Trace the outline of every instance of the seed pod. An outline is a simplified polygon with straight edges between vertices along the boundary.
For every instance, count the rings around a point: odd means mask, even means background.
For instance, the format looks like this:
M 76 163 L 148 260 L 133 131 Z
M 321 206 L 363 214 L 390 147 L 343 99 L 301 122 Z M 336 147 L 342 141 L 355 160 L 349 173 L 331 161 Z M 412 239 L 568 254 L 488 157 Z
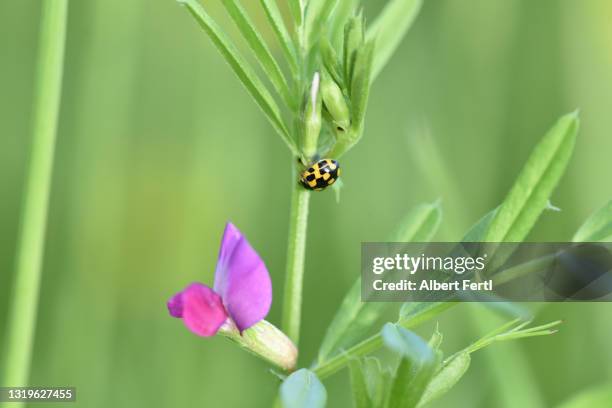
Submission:
M 317 71 L 313 77 L 310 89 L 306 99 L 303 114 L 303 133 L 302 150 L 305 156 L 309 159 L 316 155 L 319 135 L 321 130 L 322 123 L 321 116 L 321 111 L 322 103 L 320 91 L 320 75 Z
M 338 85 L 327 75 L 323 73 L 321 84 L 321 96 L 326 109 L 332 117 L 336 130 L 344 132 L 350 127 L 350 114 L 349 109 L 342 91 Z

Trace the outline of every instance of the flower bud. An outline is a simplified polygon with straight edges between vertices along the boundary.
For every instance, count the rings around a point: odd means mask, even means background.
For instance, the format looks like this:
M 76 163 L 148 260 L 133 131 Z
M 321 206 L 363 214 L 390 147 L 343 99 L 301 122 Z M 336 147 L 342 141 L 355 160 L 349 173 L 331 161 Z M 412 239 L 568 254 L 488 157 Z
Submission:
M 321 96 L 326 109 L 331 116 L 338 131 L 346 131 L 350 125 L 350 112 L 341 89 L 329 76 L 324 74 L 322 77 L 321 88 Z
M 227 337 L 238 344 L 246 350 L 286 371 L 292 371 L 296 368 L 298 352 L 292 341 L 280 330 L 266 320 L 261 321 L 240 333 L 230 319 L 220 329 L 219 333 Z
M 316 72 L 313 78 L 310 89 L 305 105 L 303 115 L 303 135 L 302 150 L 305 156 L 309 159 L 315 156 L 317 150 L 318 140 L 322 125 L 321 116 L 321 107 L 322 105 L 320 91 L 320 74 Z

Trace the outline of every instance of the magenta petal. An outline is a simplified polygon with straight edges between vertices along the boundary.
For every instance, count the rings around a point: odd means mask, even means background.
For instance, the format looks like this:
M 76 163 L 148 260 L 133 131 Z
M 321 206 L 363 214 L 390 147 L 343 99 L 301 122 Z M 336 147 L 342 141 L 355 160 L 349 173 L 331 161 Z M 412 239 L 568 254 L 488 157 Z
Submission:
M 227 311 L 241 331 L 246 329 L 265 318 L 269 311 L 272 300 L 272 287 L 270 278 L 265 264 L 241 233 L 233 224 L 227 223 L 222 240 L 215 276 L 214 290 L 220 294 Z
M 178 318 L 182 318 L 183 316 L 183 311 L 182 292 L 179 292 L 170 299 L 167 303 L 167 307 L 169 312 L 171 316 Z
M 182 311 L 183 321 L 188 328 L 197 335 L 206 337 L 215 335 L 221 326 L 227 319 L 227 315 L 220 296 L 207 286 L 200 283 L 192 283 L 181 293 Z

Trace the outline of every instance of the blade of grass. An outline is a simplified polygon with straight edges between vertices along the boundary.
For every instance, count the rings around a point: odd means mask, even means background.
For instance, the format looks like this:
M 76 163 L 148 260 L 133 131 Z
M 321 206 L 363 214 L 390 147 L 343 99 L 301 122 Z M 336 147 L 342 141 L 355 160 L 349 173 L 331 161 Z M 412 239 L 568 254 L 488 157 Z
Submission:
M 294 140 L 290 136 L 283 120 L 279 109 L 273 98 L 253 70 L 239 54 L 234 46 L 216 23 L 206 12 L 196 0 L 177 0 L 186 6 L 188 10 L 207 34 L 253 98 L 264 113 L 274 128 L 295 156 L 299 157 L 299 151 Z
M 288 106 L 292 106 L 293 100 L 290 95 L 288 86 L 285 78 L 278 64 L 257 29 L 244 9 L 237 0 L 221 0 L 231 18 L 239 29 L 242 35 L 249 45 L 260 65 L 268 77 L 278 93 L 283 99 Z
M 367 39 L 370 40 L 376 38 L 376 46 L 374 62 L 372 72 L 372 81 L 376 78 L 390 59 L 406 34 L 417 16 L 422 4 L 422 0 L 391 0 L 386 6 L 367 31 Z
M 35 93 L 33 138 L 31 155 L 28 170 L 16 259 L 16 272 L 7 332 L 5 364 L 0 371 L 3 385 L 10 386 L 27 386 L 32 352 L 34 342 L 44 247 L 44 241 L 47 222 L 48 204 L 51 188 L 53 160 L 60 107 L 68 4 L 68 0 L 49 0 L 42 3 L 42 11 Z M 22 405 L 18 403 L 10 406 Z

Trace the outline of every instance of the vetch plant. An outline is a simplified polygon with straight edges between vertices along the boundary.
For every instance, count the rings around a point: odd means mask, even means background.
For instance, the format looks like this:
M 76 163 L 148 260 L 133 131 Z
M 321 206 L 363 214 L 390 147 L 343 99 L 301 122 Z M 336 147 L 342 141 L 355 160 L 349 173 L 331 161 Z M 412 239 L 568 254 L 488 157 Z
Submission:
M 293 176 L 282 324 L 282 331 L 266 320 L 272 301 L 272 283 L 265 264 L 238 229 L 229 222 L 223 235 L 213 286 L 193 282 L 168 300 L 168 311 L 196 335 L 206 337 L 222 335 L 283 371 L 270 380 L 282 379 L 276 404 L 286 407 L 323 407 L 328 399 L 323 380 L 347 367 L 356 407 L 422 407 L 453 389 L 470 367 L 472 353 L 500 342 L 555 334 L 561 321 L 530 326 L 534 318 L 520 306 L 499 301 L 493 307 L 513 316 L 510 321 L 462 349 L 445 355 L 442 349 L 442 333 L 436 328 L 428 342 L 410 330 L 456 306 L 456 302 L 411 302 L 400 305 L 396 318 L 388 320 L 386 312 L 393 305 L 362 302 L 359 277 L 345 296 L 327 330 L 315 358 L 310 367 L 297 367 L 309 202 L 312 192 L 339 188 L 340 159 L 359 143 L 365 132 L 365 119 L 371 86 L 394 53 L 419 12 L 422 0 L 391 0 L 371 23 L 365 21 L 357 0 L 287 0 L 291 23 L 287 25 L 275 0 L 258 0 L 280 47 L 282 58 L 275 56 L 239 0 L 220 0 L 253 54 L 263 76 L 241 55 L 234 43 L 197 0 L 180 0 L 223 56 L 289 150 Z M 41 3 L 40 38 L 34 95 L 32 139 L 16 255 L 15 275 L 0 376 L 3 386 L 27 386 L 35 333 L 55 144 L 60 108 L 64 52 L 69 0 L 47 0 Z M 558 210 L 550 201 L 572 155 L 579 125 L 577 112 L 561 117 L 534 149 L 504 200 L 476 223 L 460 241 L 520 242 L 525 240 L 545 210 Z M 390 239 L 394 241 L 426 242 L 433 239 L 442 221 L 442 207 L 437 202 L 410 209 Z M 612 200 L 591 215 L 572 237 L 574 243 L 612 240 Z M 570 406 L 585 405 L 583 401 L 610 401 L 610 391 L 595 389 Z M 496 277 L 509 280 L 530 270 L 530 265 L 519 265 Z M 396 359 L 390 364 L 383 364 L 374 354 L 386 348 Z M 19 401 L 8 405 L 21 406 Z
M 293 27 L 286 26 L 275 0 L 259 0 L 283 53 L 283 61 L 277 61 L 244 8 L 238 0 L 222 0 L 223 5 L 249 47 L 270 84 L 270 90 L 229 38 L 197 0 L 177 0 L 183 4 L 210 38 L 296 159 L 293 171 L 295 181 L 293 189 L 288 241 L 287 268 L 282 327 L 297 345 L 299 339 L 306 236 L 310 192 L 297 182 L 298 176 L 307 170 L 321 182 L 311 189 L 322 190 L 337 179 L 331 173 L 337 170 L 339 165 L 331 163 L 329 167 L 310 167 L 321 157 L 336 161 L 359 141 L 364 131 L 365 115 L 371 83 L 390 58 L 408 29 L 421 5 L 420 0 L 392 0 L 368 30 L 356 1 L 290 0 L 288 5 L 292 13 Z M 377 47 L 378 37 L 385 39 Z
M 264 320 L 271 302 L 269 277 L 263 263 L 234 226 L 228 225 L 223 240 L 213 289 L 201 284 L 192 284 L 170 300 L 168 307 L 173 316 L 182 318 L 189 329 L 201 336 L 226 335 L 247 349 L 285 370 L 277 404 L 286 407 L 323 407 L 328 398 L 322 380 L 346 367 L 350 368 L 354 399 L 357 407 L 420 407 L 449 391 L 469 368 L 471 353 L 497 342 L 553 334 L 560 321 L 528 328 L 532 317 L 521 308 L 511 304 L 498 304 L 515 317 L 510 322 L 445 359 L 440 348 L 442 336 L 437 330 L 428 343 L 409 330 L 455 306 L 456 302 L 408 303 L 401 305 L 396 322 L 383 322 L 387 304 L 361 302 L 359 277 L 343 300 L 322 341 L 317 357 L 311 366 L 294 371 L 299 340 L 309 202 L 313 190 L 338 189 L 339 159 L 360 141 L 365 129 L 365 116 L 372 83 L 391 57 L 417 15 L 421 5 L 421 0 L 391 0 L 372 24 L 367 24 L 356 0 L 287 0 L 292 22 L 287 27 L 275 0 L 259 0 L 283 54 L 278 60 L 238 0 L 221 0 L 268 81 L 261 79 L 222 29 L 196 0 L 180 0 L 207 34 L 289 149 L 294 164 L 282 322 L 283 333 Z M 551 196 L 569 162 L 578 130 L 578 115 L 574 112 L 561 118 L 537 145 L 504 201 L 480 220 L 465 235 L 461 241 L 519 242 L 524 240 L 544 211 L 550 207 Z M 427 242 L 433 238 L 442 220 L 440 202 L 411 209 L 392 237 L 394 241 Z M 612 215 L 608 206 L 589 219 L 576 235 L 576 239 L 609 236 Z M 385 346 L 397 357 L 396 369 L 385 368 L 373 354 Z

